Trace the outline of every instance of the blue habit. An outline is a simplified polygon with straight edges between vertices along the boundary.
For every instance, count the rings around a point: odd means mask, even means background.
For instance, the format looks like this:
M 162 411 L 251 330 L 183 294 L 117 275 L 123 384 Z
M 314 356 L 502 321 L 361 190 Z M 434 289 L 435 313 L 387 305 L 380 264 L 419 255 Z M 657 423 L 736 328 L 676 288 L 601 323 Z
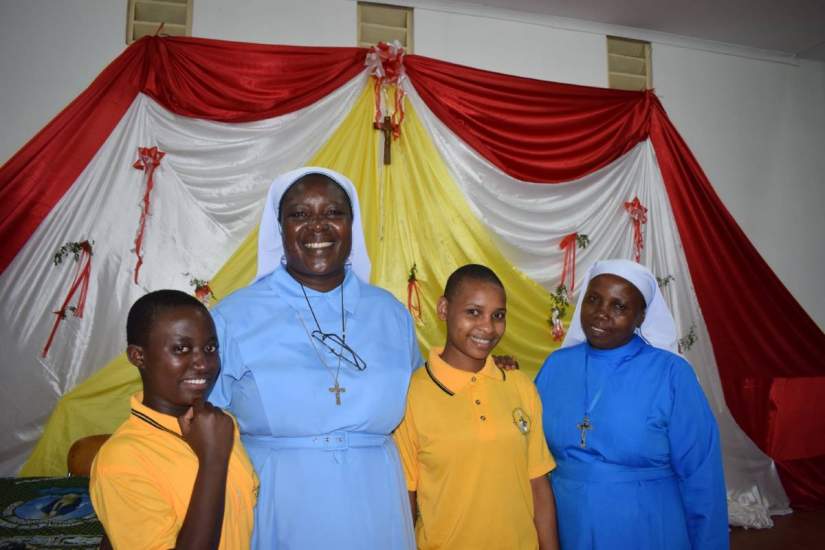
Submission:
M 647 550 L 710 550 L 729 548 L 725 485 L 717 424 L 691 366 L 678 355 L 650 346 L 636 335 L 629 343 L 615 349 L 601 350 L 584 343 L 554 352 L 545 362 L 535 381 L 542 400 L 545 436 L 558 467 L 550 475 L 556 502 L 562 550 L 608 549 Z M 591 429 L 581 429 L 586 411 Z M 587 434 L 582 448 L 582 431 Z
M 309 335 L 317 327 L 298 283 L 281 267 L 273 273 L 227 297 L 212 310 L 218 333 L 222 371 L 209 399 L 213 404 L 228 409 L 238 420 L 243 442 L 260 479 L 252 548 L 290 550 L 390 548 L 413 549 L 415 545 L 408 498 L 398 453 L 390 434 L 402 420 L 411 372 L 422 363 L 411 317 L 404 307 L 386 291 L 362 282 L 348 269 L 343 285 L 327 293 L 305 290 L 323 332 L 341 334 L 341 297 L 342 287 L 346 325 L 346 343 L 367 363 L 364 371 L 342 360 L 338 382 L 346 390 L 337 395 L 333 388 L 339 358 L 315 340 L 315 350 Z

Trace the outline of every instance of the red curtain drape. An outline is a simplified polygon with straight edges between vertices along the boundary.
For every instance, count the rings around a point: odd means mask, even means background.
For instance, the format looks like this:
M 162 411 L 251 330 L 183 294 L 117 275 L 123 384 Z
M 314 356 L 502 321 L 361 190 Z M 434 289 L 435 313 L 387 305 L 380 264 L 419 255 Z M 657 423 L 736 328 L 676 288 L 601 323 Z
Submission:
M 818 429 L 822 422 L 797 412 L 796 399 L 812 404 L 822 400 L 821 384 L 796 384 L 794 392 L 771 390 L 783 380 L 810 377 L 825 381 L 825 335 L 791 295 L 755 249 L 720 200 L 653 92 L 627 92 L 546 82 L 478 70 L 410 54 L 406 60 L 407 74 L 424 102 L 458 136 L 510 176 L 529 182 L 554 183 L 580 177 L 612 162 L 643 139 L 651 139 L 681 237 L 698 300 L 709 331 L 727 403 L 736 421 L 757 445 L 776 460 L 788 495 L 795 505 L 825 506 L 825 474 L 811 475 L 825 460 L 825 439 Z M 776 442 L 770 435 L 784 432 L 793 424 L 796 436 Z M 803 444 L 798 438 L 816 437 L 823 445 Z M 783 327 L 778 339 L 766 327 Z
M 563 84 L 510 76 L 452 64 L 415 55 L 408 55 L 405 62 L 406 71 L 420 96 L 437 117 L 477 151 L 503 171 L 515 178 L 530 182 L 563 182 L 578 178 L 605 166 L 632 148 L 647 135 L 648 117 L 652 96 L 640 93 Z
M 312 104 L 337 89 L 364 69 L 365 49 L 260 45 L 193 38 L 147 37 L 132 44 L 100 74 L 90 86 L 0 168 L 0 274 L 6 268 L 40 223 L 73 183 L 112 131 L 139 92 L 143 92 L 176 114 L 226 122 L 238 122 L 264 119 L 291 112 Z

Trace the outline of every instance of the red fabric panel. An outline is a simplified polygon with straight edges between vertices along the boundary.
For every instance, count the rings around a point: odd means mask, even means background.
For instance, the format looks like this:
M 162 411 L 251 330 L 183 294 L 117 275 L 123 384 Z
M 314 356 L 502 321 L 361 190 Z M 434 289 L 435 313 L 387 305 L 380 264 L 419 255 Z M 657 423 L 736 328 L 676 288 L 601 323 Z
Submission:
M 777 469 L 783 485 L 794 508 L 803 509 L 825 509 L 825 459 L 825 455 L 814 458 L 798 460 L 776 461 Z M 822 433 L 817 434 L 809 434 L 809 437 L 822 437 Z
M 9 160 L 0 170 L 0 274 L 6 268 L 40 223 L 73 183 L 109 135 L 139 92 L 144 92 L 177 114 L 227 122 L 260 120 L 287 113 L 308 106 L 340 87 L 364 69 L 365 49 L 259 45 L 193 38 L 147 37 L 132 44 L 96 78 L 94 82 Z
M 154 39 L 147 42 L 149 69 L 142 91 L 170 110 L 185 116 L 229 122 L 241 122 L 265 119 L 285 114 L 310 105 L 337 89 L 364 70 L 365 48 L 342 48 L 263 45 L 182 37 Z
M 768 428 L 769 455 L 777 460 L 788 461 L 821 456 L 825 457 L 825 376 L 815 377 L 775 378 L 771 387 L 769 396 L 771 413 Z
M 581 177 L 610 163 L 633 147 L 647 136 L 647 118 L 651 95 L 632 92 L 562 84 L 511 76 L 462 66 L 415 55 L 405 57 L 406 71 L 421 98 L 439 119 L 483 156 L 509 175 L 524 181 L 558 183 Z

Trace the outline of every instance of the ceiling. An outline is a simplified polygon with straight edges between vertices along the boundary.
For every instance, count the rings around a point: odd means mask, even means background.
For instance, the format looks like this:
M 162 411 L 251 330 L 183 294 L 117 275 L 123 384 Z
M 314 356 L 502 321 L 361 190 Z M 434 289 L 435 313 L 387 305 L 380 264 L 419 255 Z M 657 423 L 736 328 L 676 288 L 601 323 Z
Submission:
M 778 55 L 825 61 L 825 0 L 462 0 L 437 2 L 443 5 L 483 6 L 555 17 L 575 19 L 660 32 L 769 51 Z

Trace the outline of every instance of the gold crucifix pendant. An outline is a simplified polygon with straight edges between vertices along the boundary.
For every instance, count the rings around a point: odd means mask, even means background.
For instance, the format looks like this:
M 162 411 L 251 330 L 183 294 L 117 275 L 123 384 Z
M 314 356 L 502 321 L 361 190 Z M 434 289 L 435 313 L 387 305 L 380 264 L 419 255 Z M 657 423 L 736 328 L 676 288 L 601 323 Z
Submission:
M 339 383 L 336 379 L 334 386 L 329 388 L 329 392 L 335 393 L 336 405 L 341 405 L 341 398 L 340 394 L 346 392 L 346 388 L 339 385 Z

